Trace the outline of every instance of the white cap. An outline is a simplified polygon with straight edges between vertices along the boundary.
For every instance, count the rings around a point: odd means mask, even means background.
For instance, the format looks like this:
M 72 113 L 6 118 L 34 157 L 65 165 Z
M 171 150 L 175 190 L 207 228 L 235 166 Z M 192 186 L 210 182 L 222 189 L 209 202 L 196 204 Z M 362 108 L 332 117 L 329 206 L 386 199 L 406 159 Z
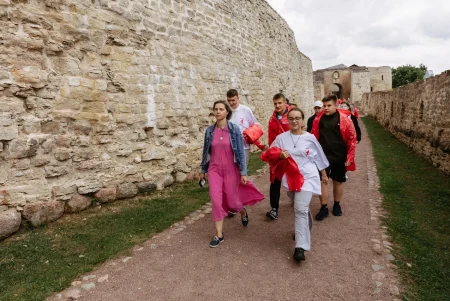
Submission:
M 322 108 L 323 107 L 323 103 L 319 100 L 314 102 L 314 107 L 318 107 Z

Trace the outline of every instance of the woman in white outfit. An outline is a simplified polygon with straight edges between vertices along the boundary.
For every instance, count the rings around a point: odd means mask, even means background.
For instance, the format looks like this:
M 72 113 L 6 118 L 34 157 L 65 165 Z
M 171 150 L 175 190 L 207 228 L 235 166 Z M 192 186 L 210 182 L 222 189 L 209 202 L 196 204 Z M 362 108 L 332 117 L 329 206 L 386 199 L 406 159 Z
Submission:
M 320 145 L 315 136 L 303 130 L 304 126 L 304 114 L 302 110 L 298 108 L 292 108 L 288 115 L 288 119 L 290 127 L 290 131 L 285 132 L 277 136 L 271 147 L 277 147 L 281 149 L 280 158 L 287 159 L 290 155 L 295 161 L 304 179 L 304 183 L 299 192 L 289 191 L 288 195 L 294 203 L 295 219 L 295 246 L 294 259 L 297 261 L 305 260 L 304 251 L 310 251 L 310 244 L 309 207 L 311 199 L 313 195 L 321 195 L 321 181 L 319 175 L 319 170 L 322 176 L 322 182 L 327 183 L 328 179 L 325 170 L 329 163 Z M 282 186 L 288 190 L 288 183 L 285 174 L 282 178 Z

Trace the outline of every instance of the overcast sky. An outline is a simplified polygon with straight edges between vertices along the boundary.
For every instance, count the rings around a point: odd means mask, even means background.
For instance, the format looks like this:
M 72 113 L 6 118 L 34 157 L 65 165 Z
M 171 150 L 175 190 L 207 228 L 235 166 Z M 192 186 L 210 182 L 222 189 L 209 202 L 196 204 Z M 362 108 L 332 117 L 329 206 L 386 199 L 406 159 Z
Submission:
M 402 65 L 409 64 L 417 66 L 422 63 L 437 74 L 450 69 L 450 0 L 309 0 L 267 0 L 271 5 L 287 22 L 294 32 L 299 50 L 306 55 L 311 58 L 314 70 L 324 68 L 342 63 L 348 66 L 354 64 L 366 66 L 386 66 L 396 67 Z

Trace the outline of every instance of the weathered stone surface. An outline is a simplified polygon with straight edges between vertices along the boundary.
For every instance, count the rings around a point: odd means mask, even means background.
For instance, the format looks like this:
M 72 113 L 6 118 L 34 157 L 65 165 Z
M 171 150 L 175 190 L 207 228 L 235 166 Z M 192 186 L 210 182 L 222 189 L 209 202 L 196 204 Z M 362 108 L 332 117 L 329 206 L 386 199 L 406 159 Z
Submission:
M 139 189 L 144 192 L 152 191 L 155 185 L 161 189 L 187 177 L 195 177 L 199 167 L 205 129 L 211 124 L 210 116 L 212 100 L 224 98 L 227 89 L 235 88 L 239 91 L 241 102 L 254 110 L 255 115 L 265 128 L 272 109 L 270 97 L 281 90 L 309 116 L 313 95 L 311 60 L 298 50 L 292 30 L 265 1 L 220 1 L 220 5 L 194 5 L 192 1 L 178 1 L 169 14 L 166 9 L 172 1 L 166 1 L 160 6 L 157 1 L 142 0 L 113 2 L 68 0 L 64 1 L 7 1 L 8 17 L 3 18 L 1 35 L 2 47 L 0 73 L 0 184 L 8 186 L 12 202 L 17 206 L 49 200 L 68 200 L 77 193 L 82 195 L 95 193 L 102 188 L 131 183 L 120 187 L 119 197 L 133 197 L 137 188 L 132 185 L 143 183 Z M 235 12 L 232 26 L 228 11 Z M 14 166 L 16 159 L 24 160 Z M 215 33 L 211 35 L 212 22 Z
M 136 185 L 132 183 L 125 183 L 119 185 L 117 191 L 118 189 L 118 199 L 131 198 L 137 195 L 138 191 L 138 189 Z
M 145 194 L 153 192 L 155 189 L 156 191 L 157 186 L 155 183 L 151 182 L 142 182 L 137 184 L 139 193 L 143 193 Z
M 76 194 L 67 202 L 66 202 L 64 211 L 68 213 L 76 213 L 81 211 L 84 210 L 90 206 L 91 202 L 92 201 L 90 197 Z
M 411 148 L 416 152 L 427 158 L 445 174 L 450 175 L 450 109 L 449 105 L 450 85 L 450 70 L 439 75 L 403 86 L 388 92 L 380 92 L 364 94 L 360 105 L 364 112 L 386 128 L 400 140 Z
M 25 205 L 24 210 L 22 213 L 22 217 L 26 220 L 30 222 L 34 226 L 39 226 L 48 222 L 53 221 L 61 217 L 64 211 L 64 202 L 56 201 L 49 201 L 47 202 L 41 202 L 33 203 Z
M 13 121 L 12 114 L 10 113 L 1 113 L 0 111 L 0 140 L 12 140 L 18 138 L 18 127 L 14 120 Z
M 0 209 L 0 239 L 2 239 L 10 235 L 18 230 L 20 226 L 21 222 L 21 214 L 14 209 L 8 209 L 10 210 L 1 211 Z
M 96 192 L 94 196 L 100 203 L 112 202 L 116 200 L 118 195 L 118 192 L 116 187 L 112 187 L 114 188 L 103 188 Z

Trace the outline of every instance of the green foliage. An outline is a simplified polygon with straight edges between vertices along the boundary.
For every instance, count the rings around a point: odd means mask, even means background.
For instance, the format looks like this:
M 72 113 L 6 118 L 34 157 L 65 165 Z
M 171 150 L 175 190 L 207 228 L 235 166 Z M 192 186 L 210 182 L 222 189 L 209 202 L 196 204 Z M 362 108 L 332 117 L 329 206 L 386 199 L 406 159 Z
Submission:
M 177 185 L 172 189 L 168 189 L 159 196 L 143 200 L 122 201 L 103 206 L 101 212 L 93 208 L 76 215 L 69 215 L 54 223 L 29 231 L 23 231 L 0 243 L 0 300 L 4 301 L 11 300 L 43 300 L 55 292 L 60 291 L 69 286 L 72 281 L 81 274 L 91 271 L 100 263 L 128 252 L 131 247 L 148 239 L 154 234 L 163 230 L 209 201 L 208 189 L 200 188 L 196 181 Z
M 392 68 L 392 84 L 393 88 L 395 88 L 414 82 L 418 80 L 422 80 L 427 70 L 426 66 L 422 64 L 419 65 L 421 66 L 417 67 L 410 65 L 406 65 L 400 66 L 396 68 Z
M 394 249 L 397 264 L 403 277 L 403 283 L 406 290 L 403 300 L 416 300 L 439 301 L 449 300 L 450 292 L 450 230 L 450 178 L 444 175 L 428 161 L 418 155 L 375 122 L 367 118 L 363 118 L 371 139 L 380 182 L 380 190 L 384 197 L 383 205 L 388 213 L 385 223 L 387 224 L 389 233 L 395 242 Z

